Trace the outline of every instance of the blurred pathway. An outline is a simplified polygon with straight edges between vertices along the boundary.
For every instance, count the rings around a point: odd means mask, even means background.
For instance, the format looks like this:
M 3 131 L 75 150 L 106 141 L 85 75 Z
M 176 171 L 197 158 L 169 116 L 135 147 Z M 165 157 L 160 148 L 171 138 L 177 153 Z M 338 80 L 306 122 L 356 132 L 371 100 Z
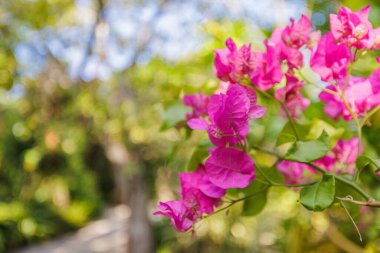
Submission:
M 130 216 L 130 208 L 124 205 L 120 205 L 112 208 L 109 208 L 101 219 L 89 223 L 88 225 L 74 233 L 66 235 L 40 245 L 30 247 L 20 250 L 14 251 L 11 253 L 106 253 L 125 253 L 128 240 L 127 232 L 128 220 Z

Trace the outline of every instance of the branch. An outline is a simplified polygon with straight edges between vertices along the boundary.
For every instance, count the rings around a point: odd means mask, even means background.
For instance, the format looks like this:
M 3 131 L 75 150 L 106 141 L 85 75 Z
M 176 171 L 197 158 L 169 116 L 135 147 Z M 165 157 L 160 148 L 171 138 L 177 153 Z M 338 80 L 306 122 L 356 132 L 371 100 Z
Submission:
M 363 120 L 361 124 L 361 126 L 362 128 L 371 117 L 372 116 L 377 112 L 380 110 L 380 105 L 376 107 L 367 114 Z
M 351 221 L 357 232 L 359 236 L 360 241 L 362 242 L 362 236 L 359 229 L 351 215 L 348 210 L 344 204 L 342 200 L 340 200 L 341 205 L 345 211 Z
M 316 170 L 321 173 L 331 175 L 335 177 L 335 179 L 345 184 L 350 187 L 358 193 L 366 200 L 372 203 L 375 203 L 374 199 L 354 182 L 347 179 L 339 175 L 333 174 L 327 172 L 322 168 L 310 162 L 306 163 L 303 163 L 308 165 Z M 280 160 L 286 160 L 279 153 L 275 151 L 269 150 L 253 145 L 252 148 L 259 151 L 269 154 L 274 156 Z
M 98 5 L 96 17 L 91 29 L 89 38 L 86 44 L 85 44 L 83 56 L 78 68 L 77 75 L 76 73 L 75 77 L 78 81 L 81 77 L 87 65 L 87 64 L 92 52 L 92 49 L 96 41 L 96 30 L 99 24 L 100 24 L 105 21 L 104 16 L 104 9 L 105 7 L 104 0 L 97 0 L 97 5 Z
M 338 199 L 342 201 L 344 201 L 359 205 L 364 206 L 372 207 L 376 208 L 380 208 L 380 201 L 376 201 L 372 199 L 366 201 L 362 201 L 354 200 L 352 196 L 347 196 L 343 198 L 341 197 L 335 197 Z
M 237 199 L 231 200 L 230 204 L 221 208 L 217 210 L 213 213 L 207 216 L 203 217 L 203 219 L 205 219 L 223 211 L 240 202 L 255 196 L 260 193 L 268 189 L 269 188 L 269 184 L 261 189 L 251 194 L 241 198 Z
M 338 95 L 337 92 L 335 92 L 332 90 L 326 88 L 318 84 L 313 82 L 310 80 L 299 70 L 297 73 L 299 74 L 301 78 L 309 84 L 315 87 L 316 88 L 318 88 L 330 94 L 335 96 Z
M 136 48 L 131 58 L 131 63 L 129 67 L 130 68 L 134 67 L 136 64 L 139 57 L 144 51 L 145 50 L 152 39 L 154 34 L 154 26 L 157 22 L 157 21 L 164 12 L 166 5 L 170 3 L 170 0 L 162 0 L 159 4 L 158 8 L 152 17 L 146 22 L 140 26 L 140 31 L 142 31 L 138 37 L 137 35 L 136 42 Z
M 363 249 L 344 236 L 338 229 L 336 226 L 330 223 L 327 231 L 327 235 L 328 237 L 331 241 L 333 243 L 341 249 L 349 253 L 363 253 L 364 251 Z
M 299 187 L 308 186 L 316 183 L 315 181 L 307 183 L 293 184 L 284 184 L 275 182 L 270 179 L 264 172 L 256 162 L 255 167 L 265 179 L 267 184 L 268 183 L 270 186 L 279 187 Z M 256 180 L 258 180 L 257 178 Z

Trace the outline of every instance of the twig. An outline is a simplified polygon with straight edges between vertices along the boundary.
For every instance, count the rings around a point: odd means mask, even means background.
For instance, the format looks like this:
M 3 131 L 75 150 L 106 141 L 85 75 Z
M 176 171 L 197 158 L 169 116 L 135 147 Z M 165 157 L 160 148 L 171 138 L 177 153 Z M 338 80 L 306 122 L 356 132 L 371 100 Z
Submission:
M 256 164 L 255 168 L 259 171 L 261 175 L 265 178 L 266 182 L 267 183 L 271 186 L 282 187 L 299 187 L 308 186 L 314 184 L 315 182 L 306 183 L 294 184 L 284 184 L 275 182 L 271 180 L 257 164 Z M 258 180 L 257 178 L 256 180 Z
M 299 74 L 301 78 L 309 84 L 315 87 L 316 88 L 322 89 L 324 91 L 330 94 L 336 96 L 334 95 L 338 95 L 337 93 L 332 90 L 326 88 L 318 84 L 313 82 L 306 77 L 301 71 L 296 72 Z
M 377 112 L 380 110 L 380 105 L 376 107 L 367 114 L 362 121 L 361 126 L 362 128 L 370 118 L 372 116 Z
M 231 200 L 231 203 L 226 206 L 221 208 L 217 210 L 213 213 L 207 216 L 203 217 L 202 221 L 203 220 L 214 215 L 223 211 L 229 208 L 235 204 L 239 202 L 243 201 L 249 198 L 253 197 L 262 192 L 268 189 L 269 188 L 269 184 L 258 191 L 256 191 L 256 192 L 239 199 Z
M 365 200 L 370 201 L 373 203 L 375 203 L 373 198 L 356 184 L 356 183 L 345 178 L 339 175 L 333 174 L 331 174 L 327 172 L 322 168 L 310 162 L 306 163 L 303 163 L 308 165 L 313 168 L 319 172 L 323 174 L 326 174 L 334 176 L 336 180 L 341 182 L 347 185 L 353 189 L 362 196 Z M 257 150 L 274 156 L 281 160 L 285 160 L 278 152 L 265 149 L 261 148 L 257 146 L 252 146 L 252 148 Z
M 341 197 L 335 197 L 341 201 L 344 201 L 359 205 L 364 206 L 372 207 L 376 208 L 380 208 L 380 201 L 376 201 L 372 199 L 365 201 L 361 201 L 355 200 L 351 197 L 353 196 L 347 196 L 343 198 Z
M 363 253 L 364 251 L 363 249 L 343 235 L 337 228 L 334 224 L 330 223 L 327 231 L 327 235 L 331 241 L 333 243 L 345 252 L 350 253 Z
M 282 108 L 285 112 L 289 120 L 290 124 L 291 127 L 293 131 L 297 141 L 300 140 L 300 136 L 299 138 L 298 132 L 294 124 L 294 121 L 291 115 L 284 102 L 278 101 L 280 104 Z
M 76 72 L 75 78 L 79 81 L 86 67 L 92 52 L 92 49 L 96 41 L 96 30 L 99 24 L 105 20 L 104 17 L 104 11 L 105 5 L 102 0 L 98 0 L 97 3 L 97 12 L 94 23 L 93 24 L 91 28 L 90 35 L 84 49 L 83 56 L 78 67 L 77 74 Z
M 350 64 L 349 71 L 346 78 L 343 89 L 343 91 L 340 89 L 339 84 L 336 84 L 335 86 L 344 104 L 345 105 L 354 121 L 357 128 L 358 140 L 358 149 L 357 154 L 359 157 L 360 153 L 362 138 L 362 126 L 359 121 L 357 116 L 344 96 L 345 91 L 348 84 L 349 77 L 351 73 L 352 69 L 352 64 Z M 355 183 L 357 180 L 359 175 L 359 171 L 357 168 L 354 173 L 353 180 Z
M 343 207 L 347 214 L 354 226 L 359 236 L 360 241 L 362 242 L 362 237 L 360 231 L 352 217 L 347 209 L 344 204 L 342 200 L 340 200 L 341 206 Z

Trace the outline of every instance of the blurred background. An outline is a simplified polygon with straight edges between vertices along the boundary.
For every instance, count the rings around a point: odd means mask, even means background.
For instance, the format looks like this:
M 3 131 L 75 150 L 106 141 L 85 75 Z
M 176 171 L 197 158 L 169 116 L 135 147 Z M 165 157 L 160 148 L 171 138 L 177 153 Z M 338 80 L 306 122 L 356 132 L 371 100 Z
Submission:
M 209 94 L 219 85 L 212 71 L 213 49 L 224 47 L 225 38 L 232 37 L 240 44 L 251 42 L 255 50 L 263 48 L 262 40 L 269 36 L 274 26 L 287 26 L 290 17 L 298 19 L 303 12 L 309 15 L 316 29 L 328 30 L 328 14 L 335 12 L 343 4 L 356 11 L 372 1 L 294 0 L 222 0 L 218 1 L 196 0 L 187 1 L 161 0 L 1 0 L 0 6 L 0 252 L 68 252 L 75 253 L 98 252 L 164 253 L 185 252 L 380 252 L 380 216 L 373 210 L 367 210 L 357 219 L 363 235 L 362 243 L 345 213 L 333 209 L 330 213 L 310 213 L 298 204 L 298 192 L 285 189 L 272 189 L 265 209 L 256 217 L 241 217 L 238 205 L 227 213 L 220 213 L 200 223 L 195 235 L 189 233 L 179 234 L 169 225 L 168 219 L 152 216 L 158 202 L 177 198 L 178 172 L 184 171 L 194 149 L 205 136 L 200 133 L 190 133 L 182 124 L 188 109 L 181 104 L 181 96 L 185 93 L 195 93 L 201 90 Z M 253 138 L 258 143 L 272 143 L 285 122 L 278 121 L 278 107 L 269 102 L 261 100 L 269 109 L 268 117 L 256 123 Z M 93 234 L 94 239 L 83 248 L 67 248 L 79 237 L 66 237 L 57 248 L 36 248 L 30 245 L 42 245 L 78 231 L 83 234 Z M 380 147 L 380 121 L 378 116 L 365 131 L 370 152 L 378 156 Z M 376 28 L 380 24 L 380 1 L 373 1 L 370 18 Z M 376 61 L 371 57 L 355 71 L 366 75 L 376 67 Z M 117 235 L 119 244 L 102 239 L 101 230 Z M 307 114 L 324 118 L 321 104 L 316 104 Z M 380 183 L 371 179 L 370 184 Z M 261 160 L 270 159 L 262 155 Z

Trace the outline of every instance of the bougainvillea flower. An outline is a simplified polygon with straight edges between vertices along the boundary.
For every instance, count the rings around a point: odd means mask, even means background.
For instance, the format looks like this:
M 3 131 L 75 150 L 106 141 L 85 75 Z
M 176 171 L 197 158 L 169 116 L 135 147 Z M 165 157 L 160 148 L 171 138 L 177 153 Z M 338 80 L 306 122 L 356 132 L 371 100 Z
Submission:
M 207 130 L 210 139 L 214 145 L 221 147 L 225 147 L 227 143 L 231 146 L 244 139 L 249 131 L 249 120 L 262 117 L 265 113 L 265 108 L 257 105 L 255 90 L 236 84 L 231 85 L 226 94 L 216 94 L 211 96 L 208 108 L 208 112 L 210 123 L 203 119 L 193 119 L 188 122 L 189 127 L 196 130 Z
M 352 46 L 358 48 L 358 49 L 367 48 L 371 46 L 368 42 L 372 29 L 372 24 L 368 21 L 368 16 L 370 9 L 370 4 L 357 12 L 353 12 L 353 11 L 346 7 L 342 7 L 337 14 L 330 14 L 330 26 L 331 32 L 334 38 L 337 42 L 346 44 L 348 46 Z
M 157 211 L 152 214 L 157 215 L 162 215 L 170 218 L 172 226 L 178 231 L 181 232 L 185 232 L 189 230 L 198 219 L 191 210 L 189 210 L 182 199 L 178 200 L 174 200 L 166 202 L 160 202 L 158 206 L 158 207 L 160 211 Z
M 209 100 L 208 96 L 200 92 L 197 94 L 190 94 L 184 95 L 183 99 L 183 103 L 187 106 L 192 107 L 192 112 L 188 112 L 186 115 L 187 120 L 189 120 L 193 118 L 198 118 L 202 117 L 207 116 L 207 108 Z
M 212 213 L 214 207 L 220 203 L 220 198 L 226 194 L 226 190 L 217 186 L 210 182 L 205 172 L 203 165 L 199 165 L 195 172 L 179 173 L 182 191 L 181 193 L 184 200 L 189 201 L 188 205 L 191 205 L 194 201 L 191 200 L 193 199 L 197 200 L 195 202 L 199 205 L 198 208 L 190 207 L 194 210 L 197 209 L 200 213 L 204 213 L 208 214 Z
M 245 77 L 247 75 L 251 72 L 254 67 L 255 63 L 251 49 L 251 44 L 243 45 L 238 49 L 234 41 L 229 37 L 226 42 L 227 48 L 218 50 L 215 50 L 214 69 L 215 74 L 220 80 L 225 81 L 238 82 L 242 81 Z
M 234 84 L 228 81 L 226 82 L 222 81 L 220 82 L 218 87 L 214 93 L 215 94 L 219 94 L 223 93 L 223 94 L 227 93 L 228 89 Z
M 212 152 L 210 157 L 206 160 L 205 165 L 205 170 L 208 176 L 210 181 L 217 186 L 225 189 L 232 188 L 244 188 L 248 186 L 251 180 L 255 179 L 253 159 L 247 154 L 243 151 L 231 148 L 215 148 Z
M 380 105 L 380 67 L 377 67 L 370 76 L 369 78 L 370 84 L 371 82 L 372 90 L 373 94 L 369 97 L 366 104 L 368 108 L 366 109 L 370 110 L 374 107 Z M 380 57 L 377 57 L 377 62 L 380 63 Z
M 283 74 L 281 68 L 280 59 L 278 59 L 276 51 L 272 46 L 268 45 L 268 41 L 265 41 L 266 51 L 265 53 L 261 52 L 255 52 L 254 57 L 256 61 L 256 65 L 252 72 L 250 76 L 252 83 L 261 90 L 265 91 L 269 89 L 282 80 Z
M 287 109 L 290 113 L 293 118 L 297 118 L 300 113 L 304 112 L 306 108 L 310 105 L 310 100 L 303 97 L 302 92 L 303 85 L 303 81 L 300 80 L 293 76 L 286 74 L 287 82 L 285 87 L 280 88 L 276 90 L 274 95 L 277 100 L 284 102 Z M 283 110 L 282 115 L 285 117 L 287 117 L 286 113 Z
M 281 62 L 285 61 L 290 69 L 297 68 L 297 69 L 303 66 L 303 56 L 299 49 L 289 47 L 282 43 L 282 39 L 281 42 L 277 44 L 276 43 L 274 47 L 278 58 Z
M 289 68 L 299 68 L 303 66 L 303 56 L 300 50 L 301 47 L 306 45 L 309 49 L 310 48 L 317 44 L 320 38 L 320 31 L 312 32 L 312 25 L 308 17 L 304 15 L 302 15 L 299 21 L 295 23 L 293 19 L 291 19 L 291 24 L 283 29 L 277 27 L 273 32 L 270 38 L 270 42 L 274 47 L 278 58 L 282 61 L 286 61 Z
M 350 77 L 345 91 L 344 92 L 344 97 L 354 113 L 359 117 L 360 117 L 367 111 L 380 104 L 379 94 L 374 94 L 371 83 L 369 78 L 355 77 Z M 319 96 L 320 100 L 327 103 L 324 108 L 325 112 L 333 119 L 338 119 L 341 115 L 344 120 L 348 121 L 352 119 L 350 112 L 343 101 L 335 86 L 334 85 L 330 85 L 325 88 L 331 90 L 338 93 L 335 95 L 331 94 L 325 91 L 322 91 Z M 344 87 L 344 79 L 338 82 L 341 92 L 343 91 Z
M 312 31 L 312 24 L 308 17 L 304 15 L 302 15 L 298 22 L 294 23 L 294 19 L 290 19 L 291 24 L 284 29 L 282 33 L 282 39 L 285 45 L 292 48 L 297 48 L 297 49 L 307 44 L 307 43 L 309 39 L 309 35 Z
M 347 67 L 350 61 L 350 50 L 346 45 L 342 44 L 337 44 L 334 39 L 331 33 L 328 33 L 319 41 L 317 49 L 312 55 L 310 61 L 310 65 L 312 70 L 319 74 L 322 80 L 327 82 L 331 82 L 335 80 L 344 79 L 347 74 Z
M 359 140 L 358 136 L 353 138 L 345 141 L 340 139 L 331 151 L 318 161 L 315 161 L 315 164 L 323 168 L 327 171 L 333 171 L 339 174 L 346 173 L 353 174 L 355 169 L 355 165 L 358 155 L 358 144 Z M 362 152 L 363 146 L 361 146 L 360 154 Z
M 310 180 L 310 179 L 309 175 L 317 173 L 314 169 L 307 165 L 302 163 L 290 161 L 282 161 L 278 163 L 277 167 L 278 171 L 282 173 L 284 175 L 286 184 L 294 184 L 305 183 Z
M 380 92 L 380 67 L 377 67 L 370 76 L 369 78 L 372 88 L 372 90 L 374 94 Z M 376 59 L 379 64 L 380 62 L 380 57 L 377 57 Z
M 372 48 L 372 49 L 376 49 L 379 50 L 380 48 L 380 26 L 379 28 L 373 29 L 370 35 L 371 36 Z
M 283 29 L 279 28 L 276 28 L 272 33 L 269 42 L 273 47 L 275 49 L 276 55 L 280 62 L 284 62 L 284 61 L 288 64 L 289 68 L 297 68 L 302 66 L 303 64 L 303 58 L 302 54 L 298 49 L 287 46 L 284 42 L 282 38 Z
M 321 38 L 321 31 L 317 31 L 313 32 L 309 34 L 309 38 L 307 44 L 306 43 L 307 48 L 311 49 L 312 48 L 317 45 Z
M 303 66 L 303 56 L 301 52 L 297 49 L 286 47 L 287 48 L 281 47 L 282 51 L 281 52 L 281 58 L 285 59 L 287 63 L 289 68 L 296 68 L 298 69 Z

